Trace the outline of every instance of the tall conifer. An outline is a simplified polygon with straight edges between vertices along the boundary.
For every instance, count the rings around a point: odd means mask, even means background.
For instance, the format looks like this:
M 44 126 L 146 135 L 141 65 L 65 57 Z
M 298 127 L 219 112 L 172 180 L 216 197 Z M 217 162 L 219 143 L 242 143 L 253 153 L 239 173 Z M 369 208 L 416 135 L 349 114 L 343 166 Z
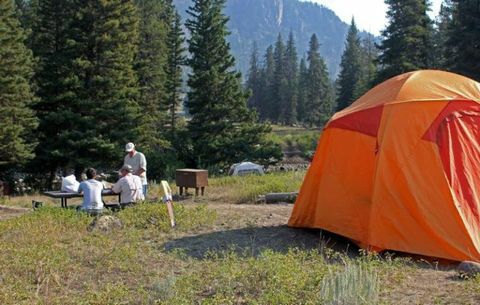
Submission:
M 138 85 L 136 75 L 133 68 L 135 54 L 137 54 L 138 36 L 138 14 L 134 0 L 118 0 L 106 1 L 89 0 L 78 3 L 74 26 L 76 47 L 78 54 L 74 61 L 74 71 L 81 84 L 74 107 L 75 113 L 80 114 L 81 118 L 75 128 L 71 130 L 71 145 L 77 154 L 71 159 L 77 171 L 92 164 L 117 165 L 123 154 L 122 147 L 129 141 L 136 141 L 144 130 L 140 129 L 142 120 L 137 102 L 138 92 Z
M 56 170 L 67 166 L 77 153 L 70 143 L 79 137 L 77 131 L 82 118 L 75 105 L 79 102 L 78 97 L 82 84 L 74 71 L 74 61 L 81 56 L 76 46 L 73 28 L 75 21 L 76 6 L 73 0 L 66 0 L 61 2 L 54 0 L 39 1 L 32 29 L 32 49 L 37 60 L 35 79 L 38 89 L 39 102 L 35 104 L 35 109 L 40 122 L 37 133 L 39 144 L 37 148 L 33 168 L 40 168 L 48 172 L 50 183 L 53 179 Z
M 378 50 L 374 42 L 374 36 L 370 34 L 363 39 L 360 47 L 361 63 L 361 77 L 357 83 L 354 89 L 354 95 L 357 99 L 372 88 L 375 80 L 377 76 L 377 67 L 376 62 L 378 55 Z
M 387 16 L 389 24 L 382 34 L 383 39 L 379 47 L 381 53 L 379 57 L 380 70 L 376 82 L 380 82 L 396 75 L 410 71 L 427 68 L 431 66 L 431 52 L 432 48 L 431 41 L 431 21 L 427 14 L 429 7 L 429 0 L 384 0 L 388 7 Z
M 275 60 L 274 49 L 271 44 L 266 50 L 264 58 L 264 71 L 263 75 L 264 79 L 264 94 L 262 100 L 261 110 L 260 113 L 262 114 L 261 118 L 272 122 L 276 120 L 277 110 L 275 107 L 275 98 L 276 94 L 275 92 L 276 88 L 275 83 Z
M 319 49 L 320 45 L 317 38 L 316 34 L 313 34 L 309 43 L 308 60 L 309 64 L 308 71 L 308 87 L 306 97 L 307 101 L 306 106 L 307 112 L 305 118 L 306 125 L 314 126 L 320 126 L 326 122 L 333 113 L 333 94 L 326 65 L 324 59 L 320 56 Z
M 248 95 L 241 86 L 241 75 L 234 70 L 234 59 L 230 53 L 230 47 L 225 38 L 228 34 L 226 26 L 228 19 L 222 12 L 226 0 L 193 0 L 193 4 L 188 11 L 190 18 L 186 24 L 190 31 L 189 48 L 191 55 L 189 62 L 192 70 L 189 80 L 190 91 L 188 95 L 188 109 L 192 116 L 189 126 L 195 157 L 194 165 L 224 168 L 232 163 L 247 159 L 268 159 L 277 150 L 264 142 L 264 134 L 270 130 L 267 126 L 257 124 L 255 115 L 246 106 Z
M 271 118 L 273 122 L 278 122 L 283 119 L 282 112 L 284 108 L 285 102 L 286 81 L 285 72 L 285 44 L 282 37 L 281 33 L 279 33 L 275 44 L 274 51 L 274 72 L 272 85 L 271 98 L 271 108 L 272 106 Z
M 347 36 L 345 44 L 346 45 L 340 65 L 340 72 L 337 83 L 338 87 L 337 110 L 341 110 L 349 106 L 357 98 L 355 90 L 362 78 L 362 59 L 360 38 L 358 32 L 354 19 L 352 18 L 351 24 Z
M 308 71 L 305 58 L 302 58 L 300 62 L 299 68 L 298 83 L 298 92 L 297 115 L 297 121 L 304 123 L 307 115 L 307 93 L 309 81 Z
M 32 151 L 34 145 L 32 132 L 36 125 L 36 122 L 34 114 L 30 107 L 34 101 L 34 95 L 30 87 L 30 82 L 32 75 L 32 59 L 31 52 L 25 47 L 24 42 L 26 38 L 16 14 L 13 0 L 0 0 L 0 114 L 0 177 L 5 176 L 5 172 L 10 169 L 20 166 L 33 156 Z
M 258 47 L 256 42 L 254 40 L 252 51 L 250 58 L 250 63 L 246 85 L 246 87 L 252 92 L 248 101 L 248 106 L 254 109 L 260 113 L 260 107 L 262 91 L 264 88 L 261 87 L 261 69 L 259 61 Z
M 280 110 L 280 121 L 286 124 L 291 125 L 297 122 L 298 85 L 298 61 L 297 52 L 294 39 L 293 32 L 290 32 L 285 51 L 285 57 L 284 70 L 285 84 L 283 102 L 284 102 Z
M 453 8 L 451 0 L 446 0 L 442 2 L 439 13 L 435 22 L 436 26 L 435 31 L 434 48 L 435 52 L 434 61 L 434 67 L 442 69 L 448 69 L 448 58 L 453 55 L 447 43 L 452 29 Z
M 447 45 L 451 55 L 447 57 L 448 61 L 447 65 L 452 71 L 480 81 L 480 54 L 479 50 L 480 32 L 480 2 L 476 0 L 452 0 L 452 22 Z
M 178 118 L 177 111 L 182 101 L 181 95 L 182 79 L 182 68 L 186 61 L 184 42 L 185 40 L 182 28 L 181 18 L 174 5 L 172 0 L 167 0 L 167 8 L 170 15 L 167 39 L 167 47 L 168 51 L 167 55 L 166 76 L 167 103 L 169 111 L 169 119 L 171 134 L 171 138 L 175 138 L 175 133 L 177 129 Z
M 134 141 L 141 143 L 143 149 L 148 153 L 155 150 L 160 146 L 165 145 L 166 137 L 165 126 L 167 122 L 167 95 L 165 85 L 167 79 L 165 69 L 167 63 L 168 49 L 166 44 L 168 29 L 170 25 L 168 8 L 164 0 L 136 0 L 139 16 L 139 36 L 138 53 L 135 60 L 135 70 L 138 77 L 139 92 L 138 97 L 138 103 L 142 114 L 137 123 L 141 131 L 139 138 Z

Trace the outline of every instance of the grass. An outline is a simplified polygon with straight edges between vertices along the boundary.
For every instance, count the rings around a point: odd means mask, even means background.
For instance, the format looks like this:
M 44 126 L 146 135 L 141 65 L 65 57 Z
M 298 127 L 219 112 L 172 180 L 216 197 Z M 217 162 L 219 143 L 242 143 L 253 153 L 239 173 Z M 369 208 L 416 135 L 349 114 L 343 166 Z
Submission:
M 263 195 L 267 193 L 276 192 L 296 192 L 299 190 L 305 174 L 304 170 L 303 171 L 291 172 L 268 174 L 264 176 L 253 175 L 247 176 L 233 176 L 211 179 L 209 180 L 210 186 L 207 190 L 209 194 L 209 198 L 213 201 L 220 201 L 236 203 L 254 203 L 259 195 Z
M 362 251 L 358 254 L 336 250 L 331 240 L 325 241 L 323 237 L 300 230 L 289 231 L 292 235 L 286 238 L 276 232 L 288 232 L 285 227 L 286 217 L 278 223 L 278 227 L 264 227 L 263 219 L 286 210 L 289 206 L 256 205 L 255 209 L 232 203 L 249 202 L 259 193 L 297 190 L 304 173 L 293 172 L 261 176 L 213 178 L 205 198 L 176 203 L 175 208 L 178 227 L 174 229 L 169 228 L 166 207 L 161 204 L 141 204 L 114 214 L 123 222 L 123 228 L 104 233 L 87 229 L 93 218 L 70 209 L 47 206 L 32 212 L 0 222 L 0 304 L 199 304 L 411 304 L 476 304 L 480 293 L 480 277 L 465 281 L 458 281 L 451 272 L 418 264 L 411 259 L 399 258 L 389 255 L 380 256 Z M 290 244 L 295 236 L 318 239 L 316 248 L 298 246 L 294 248 L 270 246 L 256 243 L 244 244 L 242 248 L 235 244 L 236 237 L 262 236 L 269 231 L 270 243 Z M 208 242 L 215 242 L 228 235 L 228 249 L 217 248 L 200 257 L 189 254 L 188 246 L 210 249 Z M 226 230 L 221 224 L 238 215 L 244 219 L 237 227 Z M 14 203 L 22 206 L 22 198 L 15 198 Z M 24 196 L 25 207 L 32 199 Z M 229 204 L 228 212 L 219 208 Z M 262 215 L 262 207 L 267 211 L 267 215 Z M 254 251 L 248 247 L 257 247 L 259 251 Z M 180 241 L 184 246 L 174 247 Z

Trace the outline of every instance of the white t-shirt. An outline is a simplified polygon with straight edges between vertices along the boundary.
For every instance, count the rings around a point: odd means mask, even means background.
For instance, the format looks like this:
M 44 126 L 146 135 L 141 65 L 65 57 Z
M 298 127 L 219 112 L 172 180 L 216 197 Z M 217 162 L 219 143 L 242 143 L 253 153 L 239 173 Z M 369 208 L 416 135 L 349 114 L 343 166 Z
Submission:
M 95 179 L 90 179 L 80 183 L 78 192 L 81 193 L 83 192 L 83 199 L 84 197 L 83 203 L 81 209 L 88 210 L 98 210 L 103 209 L 104 205 L 103 204 L 102 196 L 103 184 Z
M 136 173 L 139 169 L 143 169 L 144 171 L 140 176 L 142 183 L 142 185 L 147 185 L 147 178 L 146 174 L 147 170 L 147 164 L 146 159 L 143 153 L 135 151 L 135 152 L 131 158 L 129 154 L 127 154 L 124 159 L 124 164 L 126 165 L 130 165 L 132 168 L 134 173 Z
M 130 203 L 139 201 L 144 200 L 143 190 L 142 186 L 142 182 L 139 176 L 133 175 L 130 173 L 125 176 L 119 179 L 112 187 L 113 192 L 120 193 L 121 201 L 122 204 L 126 203 Z

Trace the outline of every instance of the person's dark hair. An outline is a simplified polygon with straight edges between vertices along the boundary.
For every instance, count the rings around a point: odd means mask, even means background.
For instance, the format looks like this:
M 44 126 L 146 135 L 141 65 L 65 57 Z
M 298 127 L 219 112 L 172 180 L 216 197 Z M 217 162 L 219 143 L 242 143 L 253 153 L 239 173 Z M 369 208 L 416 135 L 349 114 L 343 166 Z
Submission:
M 96 175 L 96 170 L 93 168 L 88 168 L 86 171 L 86 175 L 88 179 L 93 179 Z

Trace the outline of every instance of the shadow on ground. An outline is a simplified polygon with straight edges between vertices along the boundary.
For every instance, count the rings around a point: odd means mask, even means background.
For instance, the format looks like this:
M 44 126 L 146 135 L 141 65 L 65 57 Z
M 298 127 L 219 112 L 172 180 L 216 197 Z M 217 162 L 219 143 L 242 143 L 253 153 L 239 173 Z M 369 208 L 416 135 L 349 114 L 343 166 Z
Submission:
M 334 234 L 325 231 L 319 230 L 293 229 L 284 225 L 280 226 L 246 228 L 215 232 L 186 237 L 170 241 L 165 244 L 165 250 L 168 252 L 179 251 L 191 257 L 200 259 L 212 254 L 220 254 L 232 250 L 241 255 L 249 255 L 256 256 L 265 250 L 271 250 L 276 252 L 285 253 L 289 251 L 289 249 L 296 248 L 303 250 L 318 250 L 322 252 L 327 248 L 342 252 L 352 256 L 358 255 L 358 247 L 346 239 Z

